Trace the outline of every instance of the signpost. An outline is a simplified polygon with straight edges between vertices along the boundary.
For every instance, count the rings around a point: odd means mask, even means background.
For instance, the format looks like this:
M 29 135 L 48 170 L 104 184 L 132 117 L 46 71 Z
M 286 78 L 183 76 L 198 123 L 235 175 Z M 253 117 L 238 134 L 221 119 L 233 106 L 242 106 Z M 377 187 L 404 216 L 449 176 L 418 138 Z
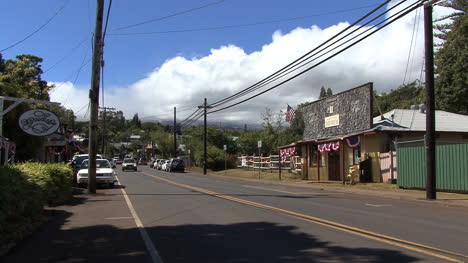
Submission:
M 39 100 L 20 98 L 12 97 L 0 96 L 0 137 L 3 136 L 3 116 L 4 116 L 13 109 L 21 103 L 25 102 L 28 103 L 36 104 L 53 105 L 60 105 L 60 103 Z M 8 161 L 8 157 L 9 153 L 8 150 L 5 150 L 5 153 L 3 157 L 3 160 L 0 160 L 0 163 L 7 163 Z M 10 105 L 7 109 L 4 109 L 4 101 L 13 101 L 14 103 Z M 8 141 L 4 140 L 4 143 L 7 145 L 4 145 L 3 149 L 9 149 L 10 145 L 9 145 Z
M 226 161 L 227 155 L 226 157 L 227 153 L 227 145 L 223 145 L 223 147 L 225 155 L 224 158 L 225 156 L 225 174 L 226 176 L 227 166 L 227 159 Z
M 259 168 L 258 179 L 260 179 L 260 174 L 262 165 L 261 156 L 261 152 L 262 142 L 261 140 L 256 143 L 258 143 L 259 155 Z
M 57 116 L 53 113 L 47 110 L 43 109 L 33 109 L 23 113 L 20 117 L 18 122 L 19 126 L 24 132 L 34 136 L 46 136 L 51 134 L 57 131 L 60 125 L 60 122 Z

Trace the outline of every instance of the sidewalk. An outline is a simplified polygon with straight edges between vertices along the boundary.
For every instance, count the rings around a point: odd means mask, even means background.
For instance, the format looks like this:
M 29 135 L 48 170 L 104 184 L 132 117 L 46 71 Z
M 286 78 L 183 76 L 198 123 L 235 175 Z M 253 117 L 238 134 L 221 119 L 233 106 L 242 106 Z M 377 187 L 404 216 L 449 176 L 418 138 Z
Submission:
M 32 262 L 94 262 L 98 263 L 109 262 L 151 262 L 144 243 L 120 189 L 117 185 L 115 189 L 98 189 L 96 195 L 81 194 L 74 197 L 65 205 L 47 209 L 49 220 L 29 237 L 17 244 L 7 255 L 0 259 L 3 263 Z
M 441 192 L 437 192 L 437 200 L 426 200 L 426 192 L 422 190 L 396 189 L 396 184 L 394 189 L 389 189 L 389 185 L 376 183 L 349 185 L 343 185 L 339 183 L 334 184 L 324 183 L 320 183 L 306 180 L 284 181 L 278 181 L 247 178 L 211 173 L 208 173 L 209 176 L 213 176 L 221 178 L 228 178 L 256 182 L 264 184 L 277 185 L 285 185 L 324 191 L 335 192 L 359 195 L 377 197 L 391 199 L 405 200 L 418 202 L 430 205 L 436 205 L 443 206 L 468 208 L 468 194 L 464 194 Z

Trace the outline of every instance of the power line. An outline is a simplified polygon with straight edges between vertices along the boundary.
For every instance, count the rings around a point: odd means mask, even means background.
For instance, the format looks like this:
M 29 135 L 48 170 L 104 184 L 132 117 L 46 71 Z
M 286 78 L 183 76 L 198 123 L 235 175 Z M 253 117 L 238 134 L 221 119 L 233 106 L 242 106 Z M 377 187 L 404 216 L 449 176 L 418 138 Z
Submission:
M 59 64 L 68 57 L 72 54 L 74 53 L 74 51 L 78 49 L 88 38 L 89 37 L 85 37 L 76 45 L 71 49 L 68 53 L 58 60 L 51 66 L 44 71 L 43 70 L 43 74 L 47 73 L 49 71 Z
M 409 49 L 407 59 L 405 70 L 404 77 L 402 85 L 404 85 L 406 80 L 407 75 L 409 66 L 410 65 L 411 55 L 413 54 L 414 57 L 413 48 L 414 45 L 414 47 L 415 49 L 416 43 L 413 44 L 413 42 L 415 34 L 417 22 L 419 16 L 418 15 L 418 10 L 417 10 L 414 17 L 413 26 Z
M 276 23 L 281 22 L 299 20 L 308 18 L 328 15 L 353 11 L 364 9 L 376 6 L 375 4 L 371 5 L 354 8 L 328 12 L 319 14 L 304 16 L 288 18 L 282 19 L 272 20 L 249 23 L 230 25 L 212 27 L 208 27 L 187 29 L 170 30 L 162 31 L 143 32 L 117 33 L 111 33 L 108 35 L 143 35 L 160 34 L 179 33 L 192 32 L 205 31 L 227 29 L 245 27 Z
M 173 114 L 172 110 L 171 112 L 167 111 L 168 112 L 162 112 L 158 114 L 152 115 L 141 117 L 139 118 L 142 119 L 155 118 L 168 115 L 172 115 Z M 187 107 L 179 110 L 176 112 L 183 112 L 194 109 L 196 108 L 192 106 L 191 107 Z
M 390 20 L 390 21 L 378 28 L 374 27 L 375 30 L 371 32 L 335 53 L 310 67 L 291 77 L 263 91 L 248 98 L 217 110 L 213 110 L 209 112 L 209 114 L 221 111 L 235 106 L 245 102 L 263 94 L 286 83 L 299 76 L 320 65 L 355 45 L 370 36 L 381 30 L 387 26 L 392 23 L 423 5 L 425 1 L 420 1 L 422 2 L 417 2 L 403 9 L 392 16 L 379 23 L 380 24 L 386 21 Z M 367 32 L 368 30 L 364 31 Z
M 61 11 L 67 6 L 70 1 L 71 0 L 68 0 L 56 11 L 52 17 L 47 20 L 47 21 L 34 31 L 22 39 L 11 45 L 1 50 L 0 51 L 1 52 L 5 51 L 18 45 L 25 41 L 34 35 L 41 30 L 53 20 L 60 12 Z
M 219 4 L 226 1 L 227 0 L 221 0 L 216 2 L 210 3 L 205 5 L 190 9 L 179 12 L 169 15 L 153 19 L 138 23 L 122 27 L 111 30 L 112 32 L 121 30 L 150 23 L 162 20 L 176 16 L 187 13 L 191 12 L 208 7 Z
M 327 46 L 321 49 L 320 48 L 340 35 L 350 29 L 355 25 L 362 21 L 376 11 L 387 4 L 391 0 L 387 0 L 350 25 L 316 47 L 284 67 L 277 71 L 260 81 L 239 92 L 224 99 L 215 102 L 210 106 L 216 107 L 238 98 L 254 91 L 266 85 L 271 83 L 288 74 L 306 65 L 298 66 L 302 63 L 321 52 L 347 37 L 384 14 L 400 4 L 396 5 L 390 9 L 383 13 L 356 29 L 344 36 L 333 42 Z
M 106 16 L 106 20 L 104 30 L 102 41 L 104 44 L 104 40 L 106 35 L 108 24 L 110 13 L 111 8 L 112 4 L 112 0 L 109 0 L 109 2 Z

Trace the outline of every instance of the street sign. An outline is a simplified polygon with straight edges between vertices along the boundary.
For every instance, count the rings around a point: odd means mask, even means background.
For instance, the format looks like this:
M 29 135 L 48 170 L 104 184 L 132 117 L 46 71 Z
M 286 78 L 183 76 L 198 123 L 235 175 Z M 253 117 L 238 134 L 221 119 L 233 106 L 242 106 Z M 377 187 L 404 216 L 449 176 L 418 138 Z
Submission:
M 262 146 L 262 141 L 258 141 L 258 148 L 261 148 Z
M 227 145 L 223 145 L 224 152 L 225 151 L 227 150 Z
M 60 122 L 57 116 L 53 113 L 47 110 L 43 109 L 33 109 L 23 113 L 20 117 L 18 122 L 21 129 L 25 132 L 31 135 L 36 136 L 46 136 L 51 134 L 57 131 L 60 125 Z

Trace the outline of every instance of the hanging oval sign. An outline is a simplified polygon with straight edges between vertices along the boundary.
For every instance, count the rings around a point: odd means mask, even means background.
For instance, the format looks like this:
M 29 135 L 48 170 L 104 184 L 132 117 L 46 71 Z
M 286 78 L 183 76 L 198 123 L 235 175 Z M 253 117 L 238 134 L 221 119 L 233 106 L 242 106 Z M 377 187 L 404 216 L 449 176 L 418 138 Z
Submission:
M 34 136 L 44 136 L 49 135 L 57 131 L 59 127 L 60 122 L 57 116 L 53 113 L 47 110 L 41 109 L 33 109 L 28 111 L 27 111 L 22 114 L 19 119 L 19 125 L 22 130 L 27 133 Z

